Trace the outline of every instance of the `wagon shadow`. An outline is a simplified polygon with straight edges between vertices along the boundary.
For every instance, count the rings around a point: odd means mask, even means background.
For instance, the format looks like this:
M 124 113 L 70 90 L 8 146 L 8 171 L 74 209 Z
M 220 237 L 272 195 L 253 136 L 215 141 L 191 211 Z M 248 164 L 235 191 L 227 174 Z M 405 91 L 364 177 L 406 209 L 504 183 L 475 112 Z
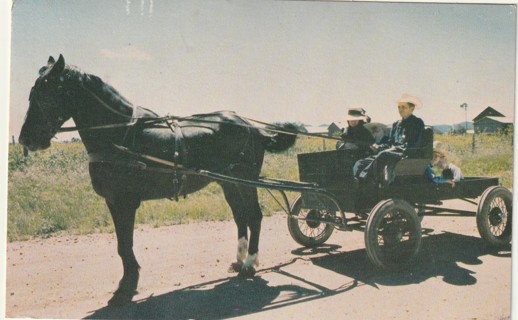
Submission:
M 427 236 L 424 231 L 421 250 L 412 266 L 396 271 L 382 271 L 373 266 L 370 262 L 364 249 L 338 254 L 318 257 L 311 259 L 314 265 L 325 268 L 354 279 L 360 283 L 376 287 L 380 285 L 389 286 L 398 286 L 424 282 L 430 278 L 442 277 L 443 281 L 449 284 L 458 286 L 473 285 L 478 283 L 474 272 L 460 265 L 478 265 L 483 263 L 480 258 L 487 255 L 511 258 L 511 245 L 498 249 L 490 248 L 481 238 L 446 232 L 436 235 Z
M 381 272 L 371 264 L 364 249 L 347 252 L 339 252 L 340 246 L 330 245 L 315 249 L 297 249 L 292 251 L 295 257 L 287 262 L 272 268 L 258 270 L 258 276 L 250 280 L 242 280 L 235 277 L 230 277 L 202 283 L 170 292 L 162 295 L 149 297 L 122 307 L 105 307 L 95 311 L 85 318 L 89 319 L 154 318 L 181 319 L 221 319 L 247 315 L 306 302 L 344 293 L 363 285 L 378 286 L 399 286 L 423 282 L 430 278 L 441 277 L 446 282 L 452 285 L 474 285 L 477 281 L 472 271 L 462 267 L 458 263 L 469 265 L 477 265 L 482 263 L 481 256 L 490 255 L 511 258 L 510 246 L 502 251 L 495 251 L 487 247 L 481 239 L 453 233 L 443 233 L 438 235 L 423 237 L 422 248 L 415 264 L 407 269 L 396 272 Z M 342 275 L 346 278 L 345 283 L 334 288 L 327 288 L 309 280 L 304 279 L 304 275 L 287 271 L 289 266 L 301 260 Z M 267 273 L 274 273 L 287 279 L 282 285 L 272 285 L 265 278 Z

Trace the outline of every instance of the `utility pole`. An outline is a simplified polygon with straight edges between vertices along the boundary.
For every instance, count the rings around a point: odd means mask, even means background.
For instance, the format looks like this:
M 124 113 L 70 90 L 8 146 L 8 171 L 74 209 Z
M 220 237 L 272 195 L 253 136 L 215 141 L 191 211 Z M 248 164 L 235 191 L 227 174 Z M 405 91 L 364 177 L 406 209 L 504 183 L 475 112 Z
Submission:
M 465 109 L 465 132 L 466 134 L 468 129 L 467 120 L 467 112 L 468 104 L 466 103 L 464 103 L 460 105 L 460 107 Z

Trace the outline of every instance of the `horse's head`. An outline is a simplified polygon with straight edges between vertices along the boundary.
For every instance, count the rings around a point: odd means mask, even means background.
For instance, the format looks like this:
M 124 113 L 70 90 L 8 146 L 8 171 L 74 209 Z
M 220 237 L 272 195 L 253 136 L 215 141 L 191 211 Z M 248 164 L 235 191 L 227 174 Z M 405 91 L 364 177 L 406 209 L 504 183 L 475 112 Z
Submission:
M 54 136 L 58 130 L 71 116 L 70 112 L 67 107 L 71 98 L 66 88 L 64 73 L 65 69 L 65 61 L 61 54 L 56 62 L 53 57 L 49 57 L 47 66 L 42 67 L 39 71 L 39 76 L 31 90 L 29 98 L 29 106 L 19 139 L 20 143 L 32 151 L 44 149 L 50 147 L 50 141 Z

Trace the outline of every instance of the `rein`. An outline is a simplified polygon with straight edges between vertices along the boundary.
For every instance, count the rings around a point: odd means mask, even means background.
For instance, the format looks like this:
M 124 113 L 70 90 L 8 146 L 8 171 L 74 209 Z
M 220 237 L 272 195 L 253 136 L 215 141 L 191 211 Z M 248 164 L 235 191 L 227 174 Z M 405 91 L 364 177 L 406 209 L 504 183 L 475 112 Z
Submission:
M 110 124 L 104 125 L 84 127 L 79 127 L 75 126 L 71 127 L 61 127 L 55 132 L 69 132 L 78 131 L 97 130 L 121 128 L 133 127 L 138 122 L 144 125 L 163 124 L 171 128 L 170 120 L 174 122 L 176 127 L 180 128 L 182 126 L 177 122 L 186 121 L 213 124 L 220 124 L 224 122 L 220 121 L 201 119 L 195 115 L 184 117 L 172 116 L 168 115 L 163 117 L 153 118 L 138 117 L 138 107 L 132 105 L 133 111 L 131 116 L 124 114 L 113 108 L 93 92 L 84 86 L 80 87 L 85 91 L 105 108 L 111 112 L 130 120 L 127 122 Z M 247 124 L 228 123 L 237 126 L 264 130 L 270 132 L 290 135 L 311 137 L 335 140 L 341 140 L 341 138 L 326 135 L 316 134 L 298 131 L 294 132 L 284 130 L 280 127 L 273 124 L 245 117 L 239 116 L 244 120 L 265 126 L 265 128 Z
M 132 127 L 137 123 L 139 119 L 144 119 L 138 117 L 138 108 L 132 105 L 133 109 L 132 116 L 130 116 L 120 112 L 109 105 L 98 96 L 86 87 L 82 85 L 80 87 L 85 91 L 105 108 L 111 112 L 130 120 L 129 122 L 123 123 L 118 123 L 105 125 L 86 127 L 83 128 L 75 126 L 76 127 L 63 127 L 58 129 L 57 132 L 63 132 L 84 131 L 89 130 L 108 129 L 128 127 Z
M 56 132 L 66 132 L 81 131 L 107 129 L 121 128 L 134 126 L 138 121 L 142 120 L 141 124 L 145 125 L 162 124 L 168 125 L 168 121 L 175 121 L 179 122 L 186 121 L 211 124 L 221 124 L 226 122 L 214 120 L 199 119 L 194 116 L 183 117 L 175 116 L 164 116 L 166 117 L 152 118 L 135 118 L 131 117 L 131 121 L 129 122 L 87 127 L 62 127 Z M 260 121 L 245 117 L 240 117 L 243 119 L 248 121 L 266 126 L 267 127 L 260 127 L 248 124 L 228 123 L 227 124 L 249 128 L 259 129 L 275 133 L 299 136 L 304 136 L 316 138 L 320 138 L 334 140 L 343 140 L 340 138 L 326 135 L 309 133 L 298 131 L 288 131 L 284 130 L 280 127 L 273 124 Z

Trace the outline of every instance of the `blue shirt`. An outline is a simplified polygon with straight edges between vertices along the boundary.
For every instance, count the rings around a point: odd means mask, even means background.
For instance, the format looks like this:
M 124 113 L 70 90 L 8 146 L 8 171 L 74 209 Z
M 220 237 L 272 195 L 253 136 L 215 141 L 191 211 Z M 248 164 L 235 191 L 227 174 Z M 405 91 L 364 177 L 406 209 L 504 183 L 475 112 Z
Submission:
M 428 165 L 425 171 L 425 179 L 426 177 L 427 181 L 437 183 L 448 183 L 448 180 L 441 176 L 437 176 L 434 172 L 432 168 L 434 167 L 430 164 L 431 165 Z

